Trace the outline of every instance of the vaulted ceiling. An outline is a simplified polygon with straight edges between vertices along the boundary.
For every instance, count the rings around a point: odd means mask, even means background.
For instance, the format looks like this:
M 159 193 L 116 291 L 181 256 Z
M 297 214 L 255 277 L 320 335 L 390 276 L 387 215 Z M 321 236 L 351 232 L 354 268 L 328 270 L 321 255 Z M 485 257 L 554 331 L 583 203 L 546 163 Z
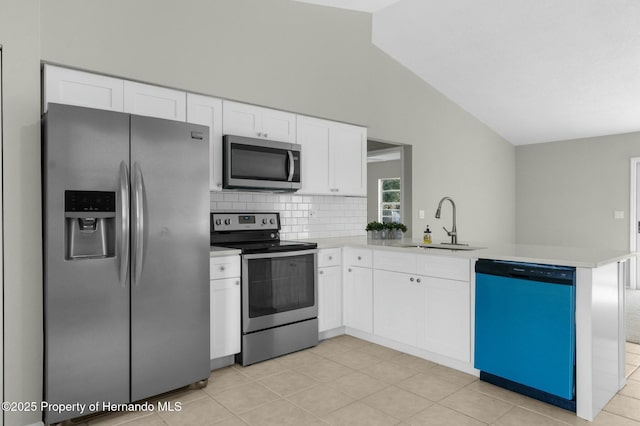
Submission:
M 640 131 L 640 0 L 389 0 L 298 0 L 306 2 L 372 13 L 372 42 L 377 46 L 509 141 L 517 145 Z

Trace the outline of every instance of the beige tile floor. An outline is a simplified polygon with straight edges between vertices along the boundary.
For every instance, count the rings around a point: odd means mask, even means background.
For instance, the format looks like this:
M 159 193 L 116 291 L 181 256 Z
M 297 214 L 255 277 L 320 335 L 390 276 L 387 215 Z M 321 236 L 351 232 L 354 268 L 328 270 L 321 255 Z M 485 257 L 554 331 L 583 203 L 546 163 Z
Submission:
M 161 426 L 166 425 L 336 425 L 500 425 L 504 426 L 549 425 L 585 425 L 590 424 L 569 412 L 480 381 L 475 377 L 402 353 L 348 336 L 340 336 L 323 342 L 316 347 L 244 368 L 238 365 L 214 371 L 206 388 L 173 393 L 164 400 L 183 404 L 180 412 L 152 412 L 103 415 L 86 420 L 87 425 Z M 593 424 L 612 426 L 640 425 L 640 345 L 627 344 L 627 384 L 596 419 Z

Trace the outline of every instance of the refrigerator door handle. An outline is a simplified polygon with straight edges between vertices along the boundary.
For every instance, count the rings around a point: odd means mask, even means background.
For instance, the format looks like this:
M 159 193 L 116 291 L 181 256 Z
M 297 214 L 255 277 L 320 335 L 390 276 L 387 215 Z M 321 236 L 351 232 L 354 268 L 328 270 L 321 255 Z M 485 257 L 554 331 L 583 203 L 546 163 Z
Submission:
M 124 160 L 120 164 L 120 185 L 121 207 L 121 215 L 122 225 L 120 258 L 120 279 L 121 285 L 124 289 L 126 285 L 128 275 L 130 239 L 129 208 L 130 189 L 129 188 L 129 174 L 127 165 Z
M 144 245 L 144 186 L 141 168 L 137 161 L 134 165 L 134 176 L 133 185 L 135 205 L 135 250 L 133 259 L 134 267 L 134 285 L 139 285 L 143 267 Z

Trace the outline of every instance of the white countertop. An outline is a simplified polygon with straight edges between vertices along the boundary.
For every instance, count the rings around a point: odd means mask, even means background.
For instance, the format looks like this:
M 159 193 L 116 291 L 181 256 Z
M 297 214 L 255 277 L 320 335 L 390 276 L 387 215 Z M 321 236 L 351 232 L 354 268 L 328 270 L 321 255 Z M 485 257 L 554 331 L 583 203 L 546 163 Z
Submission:
M 519 244 L 501 244 L 471 243 L 472 246 L 487 247 L 481 249 L 466 251 L 462 250 L 457 251 L 437 249 L 408 248 L 403 246 L 414 244 L 424 244 L 421 240 L 407 238 L 400 240 L 375 240 L 369 239 L 365 236 L 359 237 L 345 237 L 310 239 L 305 241 L 317 242 L 319 248 L 356 247 L 382 248 L 386 250 L 403 251 L 414 253 L 427 253 L 431 255 L 441 255 L 476 259 L 480 258 L 566 266 L 592 268 L 596 268 L 611 263 L 627 259 L 636 254 L 624 251 L 601 248 L 580 248 Z
M 241 251 L 237 249 L 232 249 L 224 247 L 222 247 L 210 246 L 210 257 L 216 257 L 229 256 L 238 255 L 242 252 Z

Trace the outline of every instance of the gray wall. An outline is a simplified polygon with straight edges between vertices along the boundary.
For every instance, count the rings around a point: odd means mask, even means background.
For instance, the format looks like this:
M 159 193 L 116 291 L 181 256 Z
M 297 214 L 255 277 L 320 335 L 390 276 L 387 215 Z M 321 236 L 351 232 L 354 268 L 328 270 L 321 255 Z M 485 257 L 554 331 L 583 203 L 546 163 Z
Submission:
M 414 208 L 433 212 L 440 197 L 450 195 L 458 203 L 460 240 L 513 241 L 515 234 L 515 148 L 371 44 L 371 15 L 280 0 L 153 0 L 88 2 L 83 0 L 0 0 L 0 43 L 4 48 L 4 149 L 5 245 L 5 400 L 34 401 L 41 399 L 42 335 L 39 115 L 40 106 L 39 65 L 40 60 L 167 86 L 368 126 L 371 138 L 413 145 Z M 8 425 L 38 422 L 39 413 L 6 414 Z M 434 219 L 414 220 L 414 236 L 428 223 L 438 230 Z M 450 212 L 444 211 L 442 224 L 448 224 Z
M 368 163 L 367 170 L 367 222 L 376 221 L 378 220 L 378 179 L 387 178 L 401 177 L 401 164 L 400 160 L 394 160 L 392 161 L 388 161 Z
M 40 186 L 40 81 L 39 2 L 35 0 L 0 0 L 0 42 L 3 46 L 3 161 L 4 233 L 4 399 L 8 401 L 40 401 L 42 378 L 42 316 Z M 19 425 L 33 423 L 40 419 L 39 413 L 20 413 L 4 412 L 5 425 Z
M 630 157 L 640 157 L 640 133 L 625 134 L 542 144 L 520 146 L 516 148 L 517 192 L 517 242 L 524 243 L 592 247 L 604 247 L 614 249 L 629 250 Z M 625 211 L 625 219 L 614 219 L 614 210 Z
M 62 0 L 54 2 L 41 1 L 43 60 L 168 86 L 368 126 L 370 138 L 414 145 L 413 183 L 421 189 L 413 195 L 413 208 L 434 211 L 440 196 L 451 195 L 459 205 L 459 230 L 461 240 L 513 241 L 515 233 L 515 148 L 371 44 L 371 15 L 283 0 L 190 0 L 175 2 L 149 0 L 89 2 L 78 0 Z M 416 219 L 413 229 L 422 230 L 424 224 Z M 445 238 L 444 232 L 436 231 L 436 237 Z M 446 211 L 442 220 L 449 222 Z

